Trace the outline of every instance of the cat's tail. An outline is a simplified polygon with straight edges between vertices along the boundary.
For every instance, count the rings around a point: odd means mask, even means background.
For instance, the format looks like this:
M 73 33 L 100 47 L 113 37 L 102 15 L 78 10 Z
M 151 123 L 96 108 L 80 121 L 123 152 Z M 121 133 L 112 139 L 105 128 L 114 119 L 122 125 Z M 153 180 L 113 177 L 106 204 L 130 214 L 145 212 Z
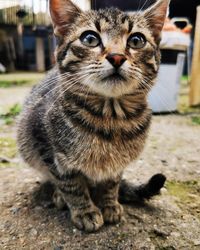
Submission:
M 119 200 L 122 204 L 123 203 L 142 202 L 151 198 L 156 195 L 160 193 L 160 189 L 163 187 L 166 180 L 166 177 L 162 174 L 156 174 L 151 177 L 147 183 L 136 186 L 125 180 L 122 180 L 120 184 L 119 193 Z

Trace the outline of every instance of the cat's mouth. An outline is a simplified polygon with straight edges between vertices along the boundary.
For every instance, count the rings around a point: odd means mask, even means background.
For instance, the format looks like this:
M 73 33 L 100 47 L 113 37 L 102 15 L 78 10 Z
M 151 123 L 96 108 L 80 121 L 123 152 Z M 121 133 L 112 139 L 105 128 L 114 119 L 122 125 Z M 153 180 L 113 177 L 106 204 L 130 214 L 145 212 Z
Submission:
M 103 78 L 102 81 L 106 81 L 115 82 L 113 83 L 117 82 L 126 81 L 126 78 L 123 76 L 118 72 L 113 72 L 113 73 Z

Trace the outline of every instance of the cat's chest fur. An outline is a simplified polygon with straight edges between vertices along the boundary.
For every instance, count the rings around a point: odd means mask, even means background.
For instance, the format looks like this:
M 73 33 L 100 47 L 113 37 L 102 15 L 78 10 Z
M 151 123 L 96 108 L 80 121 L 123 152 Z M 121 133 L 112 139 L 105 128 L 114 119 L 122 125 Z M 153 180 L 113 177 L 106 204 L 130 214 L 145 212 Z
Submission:
M 55 156 L 59 166 L 63 166 L 58 170 L 63 173 L 68 169 L 78 169 L 93 180 L 99 181 L 115 177 L 121 174 L 123 170 L 129 163 L 137 158 L 143 148 L 151 118 L 151 113 L 147 107 L 141 96 L 128 96 L 122 100 L 99 98 L 95 96 L 84 97 L 80 95 L 67 95 L 64 100 L 60 104 L 59 111 L 55 109 L 52 116 L 51 114 L 52 133 L 55 138 L 56 143 L 55 147 L 59 146 L 61 150 L 56 153 Z

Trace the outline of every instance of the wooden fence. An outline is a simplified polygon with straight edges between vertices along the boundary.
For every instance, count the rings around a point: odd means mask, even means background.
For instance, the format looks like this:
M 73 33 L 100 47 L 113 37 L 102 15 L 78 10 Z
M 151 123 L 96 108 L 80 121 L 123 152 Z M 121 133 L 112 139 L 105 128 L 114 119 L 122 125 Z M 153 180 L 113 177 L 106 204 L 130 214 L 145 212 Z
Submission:
M 196 27 L 195 32 L 195 37 L 193 55 L 192 65 L 191 78 L 190 101 L 190 105 L 193 106 L 200 105 L 200 6 L 198 6 L 197 9 Z
M 48 13 L 48 0 L 35 0 L 29 1 L 30 5 L 22 5 L 23 1 L 24 3 L 26 1 L 14 0 L 0 0 L 0 24 L 16 25 L 20 22 L 23 22 L 24 25 L 49 25 L 50 23 L 50 19 Z M 24 18 L 20 18 L 17 16 L 17 12 L 20 12 L 18 11 L 23 11 L 27 14 Z

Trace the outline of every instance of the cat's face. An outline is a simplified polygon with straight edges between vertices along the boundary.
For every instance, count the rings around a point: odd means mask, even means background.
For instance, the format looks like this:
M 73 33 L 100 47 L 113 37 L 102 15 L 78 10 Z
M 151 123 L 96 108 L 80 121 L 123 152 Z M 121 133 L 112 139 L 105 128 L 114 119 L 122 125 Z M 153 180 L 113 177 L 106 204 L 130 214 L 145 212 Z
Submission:
M 144 12 L 129 14 L 129 15 L 116 9 L 108 9 L 97 11 L 82 12 L 73 4 L 67 0 L 51 0 L 51 12 L 54 25 L 55 34 L 59 37 L 60 43 L 56 51 L 57 62 L 62 73 L 70 73 L 78 82 L 87 86 L 92 90 L 102 95 L 116 97 L 136 91 L 138 89 L 148 90 L 152 85 L 157 74 L 160 59 L 158 46 L 160 39 L 160 34 L 166 14 L 168 4 L 168 0 L 162 0 L 150 9 Z

